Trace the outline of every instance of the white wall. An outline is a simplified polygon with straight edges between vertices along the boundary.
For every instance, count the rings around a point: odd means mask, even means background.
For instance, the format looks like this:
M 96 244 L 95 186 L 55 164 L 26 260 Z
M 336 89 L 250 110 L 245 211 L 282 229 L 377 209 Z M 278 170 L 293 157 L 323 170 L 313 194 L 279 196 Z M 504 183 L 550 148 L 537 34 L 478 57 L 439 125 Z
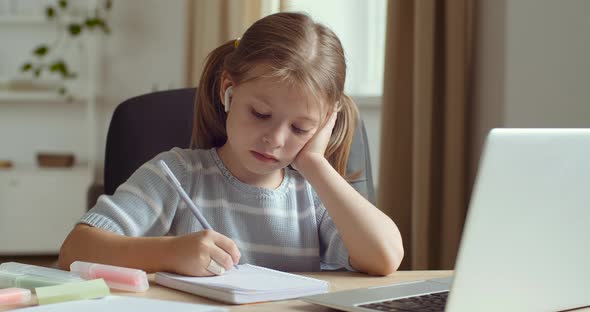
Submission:
M 473 128 L 471 159 L 471 174 L 472 180 L 486 132 L 493 127 L 590 127 L 590 41 L 588 35 L 590 31 L 590 0 L 479 0 L 477 12 L 477 32 Z
M 505 107 L 505 127 L 590 127 L 590 39 L 589 35 L 590 29 L 590 1 L 584 0 L 509 0 L 507 4 L 507 15 Z

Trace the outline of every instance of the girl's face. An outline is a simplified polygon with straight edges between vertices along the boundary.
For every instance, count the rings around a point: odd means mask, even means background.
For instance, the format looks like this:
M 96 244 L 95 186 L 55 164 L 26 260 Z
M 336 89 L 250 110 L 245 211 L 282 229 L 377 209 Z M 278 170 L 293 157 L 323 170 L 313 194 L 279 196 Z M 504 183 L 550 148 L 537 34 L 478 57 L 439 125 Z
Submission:
M 263 184 L 266 179 L 277 179 L 281 174 L 280 170 L 292 163 L 299 152 L 312 137 L 320 125 L 320 109 L 318 103 L 310 103 L 309 98 L 301 90 L 283 82 L 279 82 L 270 78 L 257 78 L 240 84 L 234 87 L 226 124 L 228 140 L 224 146 L 220 148 L 220 154 L 226 165 L 236 177 L 246 183 Z M 222 82 L 222 89 L 229 84 Z

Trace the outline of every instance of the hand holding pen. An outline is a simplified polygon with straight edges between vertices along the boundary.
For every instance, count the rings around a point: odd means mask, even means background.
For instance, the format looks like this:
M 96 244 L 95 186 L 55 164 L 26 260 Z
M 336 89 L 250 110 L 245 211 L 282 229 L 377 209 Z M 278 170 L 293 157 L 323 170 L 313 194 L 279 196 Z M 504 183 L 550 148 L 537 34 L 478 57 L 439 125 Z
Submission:
M 179 238 L 181 242 L 186 243 L 190 246 L 194 239 L 201 241 L 209 240 L 213 243 L 204 243 L 202 247 L 210 246 L 209 251 L 210 261 L 205 270 L 216 275 L 220 275 L 225 272 L 226 268 L 214 259 L 219 260 L 225 258 L 230 257 L 236 269 L 239 269 L 235 264 L 239 258 L 239 252 L 234 242 L 227 237 L 217 232 L 215 232 L 187 194 L 183 189 L 180 183 L 163 160 L 159 160 L 158 164 L 171 184 L 199 222 L 206 231 L 201 232 Z M 192 242 L 184 242 L 188 240 Z M 181 251 L 186 253 L 186 250 Z

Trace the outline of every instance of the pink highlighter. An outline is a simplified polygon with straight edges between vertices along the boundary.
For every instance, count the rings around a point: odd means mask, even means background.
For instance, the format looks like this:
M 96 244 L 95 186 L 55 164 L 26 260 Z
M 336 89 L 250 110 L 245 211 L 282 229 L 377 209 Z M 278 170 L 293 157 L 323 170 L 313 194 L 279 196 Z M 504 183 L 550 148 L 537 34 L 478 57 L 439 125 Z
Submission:
M 79 274 L 83 278 L 89 280 L 102 278 L 110 288 L 133 292 L 144 292 L 149 288 L 149 284 L 146 272 L 141 270 L 123 267 L 100 264 L 79 261 L 75 261 L 70 266 L 71 271 Z
M 31 299 L 31 292 L 29 289 L 17 288 L 7 288 L 5 289 L 0 289 L 0 305 L 16 305 L 28 303 Z

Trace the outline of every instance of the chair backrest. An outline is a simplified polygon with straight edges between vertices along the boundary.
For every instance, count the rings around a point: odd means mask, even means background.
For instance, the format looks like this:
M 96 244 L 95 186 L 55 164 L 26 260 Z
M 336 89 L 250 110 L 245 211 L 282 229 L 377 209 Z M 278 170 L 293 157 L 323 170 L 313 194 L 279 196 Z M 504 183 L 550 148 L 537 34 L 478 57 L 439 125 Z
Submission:
M 109 128 L 106 141 L 104 175 L 104 193 L 112 195 L 118 186 L 125 182 L 137 168 L 161 152 L 169 150 L 174 147 L 189 148 L 193 121 L 193 107 L 196 88 L 185 88 L 151 93 L 135 97 L 122 102 L 114 111 Z M 364 124 L 361 119 L 355 132 L 347 167 L 347 173 L 361 171 L 361 176 L 354 181 L 350 182 L 352 186 L 371 202 L 375 204 L 375 198 L 367 138 Z

